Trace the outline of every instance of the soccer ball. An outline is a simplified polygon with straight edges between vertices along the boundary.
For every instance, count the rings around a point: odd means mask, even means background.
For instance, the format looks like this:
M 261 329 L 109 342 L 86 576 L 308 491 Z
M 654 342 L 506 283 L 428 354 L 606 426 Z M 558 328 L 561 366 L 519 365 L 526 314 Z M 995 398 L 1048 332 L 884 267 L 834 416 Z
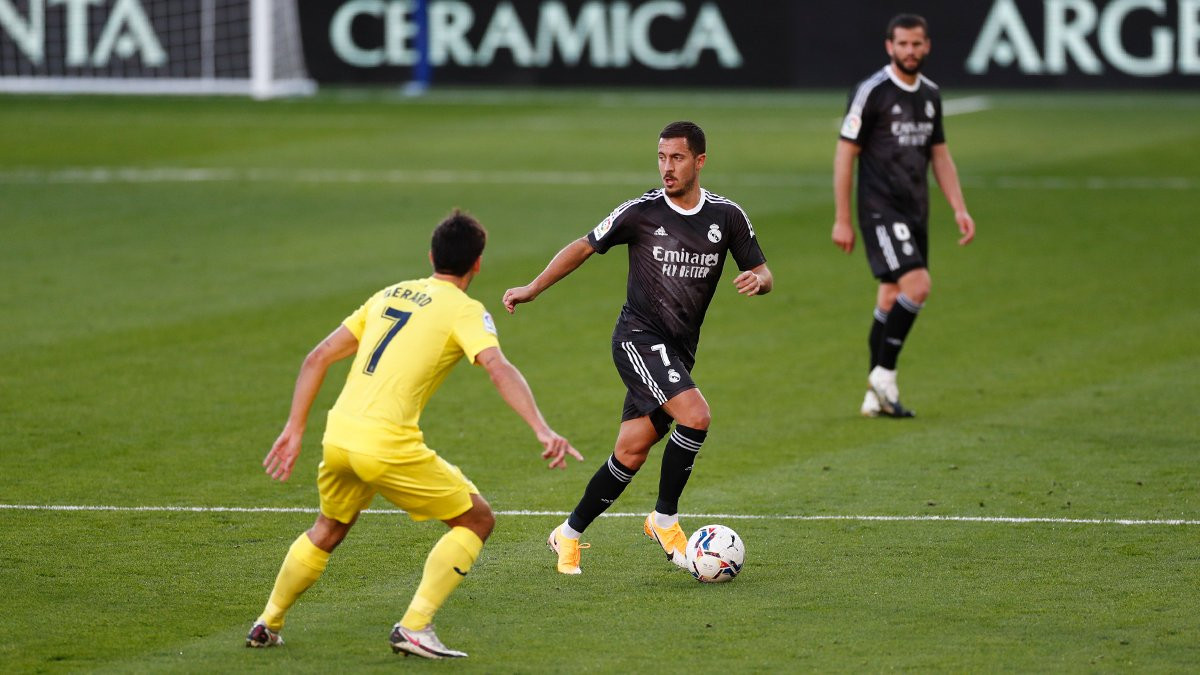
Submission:
M 707 583 L 725 582 L 733 579 L 742 569 L 745 553 L 743 542 L 740 536 L 729 527 L 714 524 L 702 527 L 692 534 L 686 546 L 686 556 L 687 568 L 697 580 Z

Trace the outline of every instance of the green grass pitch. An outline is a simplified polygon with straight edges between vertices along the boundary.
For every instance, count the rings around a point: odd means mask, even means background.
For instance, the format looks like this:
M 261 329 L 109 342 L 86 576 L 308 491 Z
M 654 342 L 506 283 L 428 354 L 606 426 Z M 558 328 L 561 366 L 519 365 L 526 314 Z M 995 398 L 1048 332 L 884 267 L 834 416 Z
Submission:
M 543 469 L 535 440 L 477 369 L 460 364 L 425 412 L 428 442 L 464 469 L 503 515 L 476 568 L 437 617 L 441 638 L 472 655 L 452 668 L 462 672 L 867 671 L 1191 671 L 1200 660 L 1200 306 L 1197 302 L 1200 95 L 948 93 L 948 99 L 983 96 L 981 110 L 948 118 L 947 133 L 980 235 L 964 249 L 936 187 L 931 237 L 934 290 L 901 360 L 903 398 L 920 416 L 907 421 L 859 419 L 873 287 L 860 250 L 847 257 L 830 244 L 832 154 L 845 94 L 438 91 L 422 99 L 341 91 L 295 101 L 0 96 L 0 585 L 4 598 L 0 669 L 6 672 L 360 672 L 439 667 L 392 655 L 385 640 L 414 590 L 426 552 L 444 528 L 385 512 L 364 515 L 319 582 L 290 614 L 282 650 L 246 650 L 242 645 L 290 542 L 314 517 L 309 511 L 16 510 L 25 505 L 313 509 L 323 419 L 346 369 L 334 368 L 318 401 L 294 478 L 284 485 L 266 479 L 259 464 L 282 424 L 303 354 L 372 292 L 391 282 L 427 274 L 428 232 L 455 205 L 473 211 L 492 233 L 482 273 L 470 290 L 495 313 L 505 352 L 525 372 L 548 419 L 587 456 L 563 473 Z M 685 530 L 719 519 L 747 540 L 746 571 L 732 584 L 705 586 L 670 568 L 639 530 L 657 489 L 657 452 L 612 511 L 589 528 L 581 578 L 556 575 L 544 535 L 574 504 L 589 475 L 611 450 L 623 391 L 610 363 L 609 334 L 624 294 L 625 252 L 599 257 L 512 317 L 501 310 L 502 291 L 532 278 L 561 246 L 595 226 L 615 205 L 656 185 L 655 134 L 675 118 L 695 119 L 710 135 L 704 186 L 739 202 L 751 216 L 777 281 L 767 298 L 739 298 L 725 276 L 706 323 L 695 375 L 714 410 L 714 425 L 682 504 Z

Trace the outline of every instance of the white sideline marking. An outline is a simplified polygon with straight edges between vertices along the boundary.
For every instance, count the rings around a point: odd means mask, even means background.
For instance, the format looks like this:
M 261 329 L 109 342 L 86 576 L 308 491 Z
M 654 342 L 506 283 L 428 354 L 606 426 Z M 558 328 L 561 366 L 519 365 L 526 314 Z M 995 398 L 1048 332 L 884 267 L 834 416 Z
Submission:
M 949 522 L 1040 524 L 1127 525 L 1200 525 L 1200 520 L 1176 519 L 1096 519 L 1074 518 L 952 516 L 925 515 L 903 516 L 840 515 L 791 515 L 703 514 L 681 513 L 681 517 L 703 519 L 748 520 L 810 521 Z M 0 510 L 49 511 L 148 512 L 227 513 L 317 513 L 318 509 L 309 507 L 210 507 L 188 506 L 132 506 L 0 504 Z M 503 516 L 551 516 L 564 517 L 570 514 L 566 511 L 507 510 L 494 512 Z M 363 514 L 405 514 L 401 509 L 366 509 Z M 644 513 L 605 513 L 600 517 L 645 517 Z
M 190 167 L 72 167 L 52 170 L 29 168 L 0 171 L 0 184 L 32 185 L 84 184 L 239 183 L 364 184 L 454 185 L 462 184 L 569 186 L 614 185 L 648 188 L 656 185 L 658 179 L 650 172 L 600 172 L 501 170 L 381 170 Z M 1001 176 L 984 177 L 963 176 L 961 180 L 966 187 L 999 189 L 1108 191 L 1113 190 L 1148 190 L 1191 191 L 1200 189 L 1200 176 Z M 770 187 L 828 188 L 830 181 L 828 174 L 758 174 L 733 172 L 714 181 L 723 185 Z
M 357 184 L 362 183 L 417 184 L 581 185 L 596 184 L 636 184 L 653 183 L 653 175 L 646 172 L 571 172 L 549 171 L 406 170 L 307 169 L 192 167 L 71 167 L 57 170 L 22 169 L 0 172 L 0 183 L 90 184 L 135 183 L 271 182 Z
M 988 110 L 991 106 L 989 99 L 984 96 L 974 96 L 947 100 L 943 104 L 943 116 L 947 117 L 952 116 L 966 114 Z
M 990 109 L 991 105 L 989 99 L 984 96 L 974 96 L 955 99 L 950 99 L 943 102 L 943 117 L 948 117 L 984 111 Z M 844 121 L 844 117 L 840 116 L 834 119 L 834 127 L 840 129 Z

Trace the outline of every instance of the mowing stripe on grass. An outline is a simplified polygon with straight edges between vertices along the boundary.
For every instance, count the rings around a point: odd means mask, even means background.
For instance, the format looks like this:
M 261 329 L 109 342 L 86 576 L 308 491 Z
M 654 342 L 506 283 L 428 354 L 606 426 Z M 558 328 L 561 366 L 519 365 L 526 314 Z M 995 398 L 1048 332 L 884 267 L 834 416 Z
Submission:
M 69 167 L 58 169 L 18 168 L 0 172 L 0 184 L 36 185 L 73 184 L 276 183 L 342 184 L 514 185 L 575 186 L 602 185 L 645 186 L 655 183 L 653 174 L 646 172 L 618 172 L 432 169 L 428 170 L 391 170 L 198 167 Z M 1072 190 L 1190 191 L 1200 189 L 1200 176 L 1005 176 L 963 176 L 962 183 L 970 188 L 1059 191 Z M 827 174 L 756 174 L 736 172 L 720 178 L 720 184 L 768 187 L 810 187 L 827 189 L 831 181 Z
M 1135 525 L 1200 525 L 1200 520 L 1112 518 L 1096 519 L 1078 518 L 949 516 L 927 515 L 900 516 L 844 515 L 770 515 L 706 513 L 681 513 L 681 517 L 691 518 L 739 520 L 907 522 L 961 522 L 1015 524 Z M 229 513 L 317 513 L 318 509 L 309 507 L 235 507 L 68 505 L 0 504 L 0 510 L 47 511 L 141 512 Z M 566 517 L 570 513 L 565 511 L 501 510 L 494 513 L 503 516 L 547 516 Z M 397 515 L 406 513 L 397 509 L 367 509 L 362 513 Z M 618 513 L 604 513 L 601 517 L 644 518 L 644 513 Z

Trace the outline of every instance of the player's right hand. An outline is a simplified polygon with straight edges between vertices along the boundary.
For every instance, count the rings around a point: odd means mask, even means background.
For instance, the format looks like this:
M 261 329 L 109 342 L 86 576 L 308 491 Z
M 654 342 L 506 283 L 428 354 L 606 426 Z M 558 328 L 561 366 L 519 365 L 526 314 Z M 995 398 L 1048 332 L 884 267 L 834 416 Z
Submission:
M 538 439 L 545 449 L 541 455 L 542 459 L 550 459 L 547 468 L 567 468 L 565 456 L 569 455 L 580 461 L 584 459 L 580 453 L 563 437 L 552 430 L 548 429 L 544 432 L 538 433 Z
M 834 222 L 832 233 L 832 242 L 839 248 L 848 254 L 853 251 L 855 240 L 854 228 L 849 223 L 841 222 Z
M 530 302 L 537 296 L 532 291 L 529 285 L 511 288 L 506 291 L 503 296 L 503 303 L 506 309 L 510 314 L 514 313 L 517 304 Z

